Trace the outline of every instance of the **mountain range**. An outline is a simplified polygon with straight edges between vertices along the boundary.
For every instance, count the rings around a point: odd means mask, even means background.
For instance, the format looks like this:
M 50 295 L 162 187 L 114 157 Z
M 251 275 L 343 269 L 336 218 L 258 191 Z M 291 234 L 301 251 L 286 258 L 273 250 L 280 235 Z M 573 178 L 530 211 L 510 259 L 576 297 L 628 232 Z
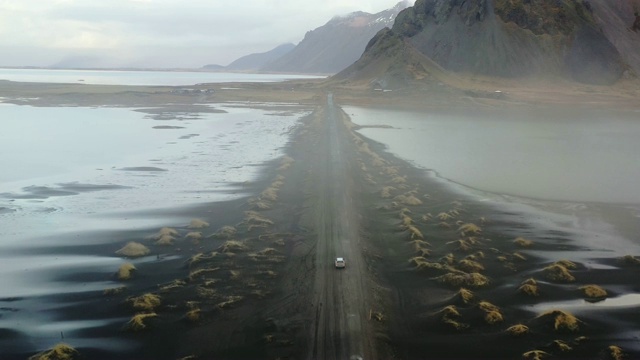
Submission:
M 570 79 L 581 83 L 607 85 L 612 84 L 622 77 L 637 77 L 640 73 L 640 0 L 416 0 L 413 6 L 406 0 L 389 9 L 375 14 L 360 12 L 335 17 L 324 25 L 308 32 L 298 45 L 285 44 L 267 52 L 247 55 L 238 59 L 225 67 L 206 66 L 211 70 L 336 74 L 332 79 L 339 81 L 364 81 L 384 87 L 404 86 L 410 82 L 436 79 L 440 81 L 452 74 L 506 78 L 546 77 Z
M 295 48 L 295 45 L 291 43 L 285 43 L 269 51 L 260 53 L 255 53 L 240 57 L 228 65 L 227 66 L 213 65 L 207 65 L 203 67 L 206 69 L 212 70 L 241 71 L 259 71 L 267 64 L 279 58 L 288 53 Z
M 307 32 L 302 41 L 296 45 L 290 44 L 285 44 L 267 52 L 250 54 L 237 59 L 224 68 L 218 65 L 206 65 L 204 69 L 217 70 L 252 71 L 298 73 L 334 74 L 342 70 L 357 60 L 362 54 L 368 41 L 381 29 L 392 26 L 395 18 L 400 11 L 408 7 L 411 3 L 407 0 L 403 0 L 392 8 L 373 14 L 362 12 L 356 12 L 343 16 L 336 16 L 325 24 L 313 30 Z

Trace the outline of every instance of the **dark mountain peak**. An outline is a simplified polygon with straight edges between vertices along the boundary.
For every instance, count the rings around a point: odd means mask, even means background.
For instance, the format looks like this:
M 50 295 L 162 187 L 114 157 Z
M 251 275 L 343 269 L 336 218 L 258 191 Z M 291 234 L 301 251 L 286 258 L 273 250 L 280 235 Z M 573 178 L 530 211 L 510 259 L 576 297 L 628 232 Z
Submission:
M 625 14 L 631 13 L 630 4 L 615 0 L 552 0 L 546 1 L 524 0 L 417 0 L 413 6 L 403 10 L 397 16 L 391 31 L 380 32 L 368 43 L 367 50 L 360 61 L 378 61 L 370 54 L 381 54 L 386 47 L 412 47 L 412 61 L 422 62 L 414 57 L 421 56 L 443 68 L 452 72 L 512 78 L 528 76 L 568 77 L 580 82 L 596 84 L 612 84 L 620 78 L 625 70 L 637 63 L 640 41 L 633 38 L 632 31 L 622 32 L 623 26 L 630 30 L 631 24 Z M 394 64 L 394 68 L 411 67 L 410 64 Z M 396 61 L 407 61 L 407 59 L 396 57 Z

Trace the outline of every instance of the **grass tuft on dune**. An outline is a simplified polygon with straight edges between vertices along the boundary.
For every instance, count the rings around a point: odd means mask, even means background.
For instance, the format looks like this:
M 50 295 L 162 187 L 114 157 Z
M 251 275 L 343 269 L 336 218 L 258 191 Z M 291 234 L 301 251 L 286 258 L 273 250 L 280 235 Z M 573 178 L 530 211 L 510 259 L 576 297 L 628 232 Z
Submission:
M 218 238 L 224 238 L 228 239 L 234 237 L 237 232 L 236 228 L 232 226 L 228 225 L 224 225 L 226 226 L 223 226 L 215 233 L 211 236 Z
M 444 317 L 460 317 L 461 315 L 455 305 L 448 305 L 439 311 L 438 314 L 440 314 Z
M 149 311 L 153 311 L 157 307 L 161 305 L 161 301 L 159 296 L 154 294 L 148 293 L 143 295 L 129 299 L 132 305 L 136 310 Z
M 52 349 L 39 353 L 28 358 L 28 360 L 71 360 L 80 358 L 80 353 L 74 348 L 67 344 L 63 343 L 60 343 L 55 345 Z
M 551 356 L 550 354 L 544 351 L 540 350 L 534 350 L 526 352 L 521 357 L 525 360 L 542 360 L 547 358 Z
M 477 273 L 485 270 L 484 266 L 480 263 L 479 262 L 467 259 L 465 259 L 458 262 L 458 268 L 466 272 Z
M 391 198 L 392 196 L 392 192 L 397 190 L 396 189 L 396 188 L 392 186 L 384 186 L 381 191 L 380 194 L 381 197 L 386 199 L 387 198 Z
M 462 233 L 463 234 L 470 234 L 468 233 L 478 234 L 482 231 L 480 227 L 475 224 L 471 223 L 467 223 L 462 225 L 458 228 L 458 232 Z
M 530 296 L 539 296 L 539 292 L 537 283 L 535 279 L 531 278 L 529 278 L 521 283 L 521 285 L 518 289 L 518 292 Z
M 469 328 L 469 325 L 458 320 L 462 316 L 455 305 L 448 305 L 436 313 L 436 314 L 441 316 L 441 322 L 447 326 L 457 331 L 461 331 Z
M 209 227 L 209 223 L 200 219 L 192 219 L 188 228 L 193 229 L 200 229 L 204 228 Z
M 469 324 L 458 321 L 454 319 L 448 318 L 443 318 L 442 321 L 444 324 L 454 329 L 454 330 L 461 331 L 468 329 L 470 326 Z
M 568 344 L 564 341 L 560 340 L 554 340 L 553 342 L 553 346 L 561 352 L 568 352 L 574 349 Z
M 146 329 L 148 325 L 147 325 L 146 321 L 152 318 L 157 317 L 157 313 L 141 313 L 133 316 L 126 325 L 126 329 L 136 332 Z
M 544 272 L 546 278 L 552 281 L 558 282 L 562 282 L 567 283 L 575 281 L 575 277 L 571 273 L 566 267 L 559 263 L 555 263 L 548 266 L 543 269 L 543 274 Z
M 577 269 L 577 265 L 573 262 L 565 259 L 561 260 L 559 260 L 554 263 L 560 265 L 568 269 Z
M 119 286 L 121 287 L 109 288 L 108 288 L 103 291 L 103 295 L 108 296 L 113 296 L 118 295 L 122 293 L 126 290 L 126 287 L 124 286 Z
M 420 240 L 415 240 L 410 242 L 410 244 L 414 252 L 423 257 L 430 256 L 432 252 L 428 249 L 424 248 L 422 243 L 429 245 L 425 242 Z
M 583 291 L 584 295 L 589 299 L 593 300 L 606 298 L 608 295 L 607 291 L 601 287 L 597 285 L 590 284 L 580 287 L 579 289 Z
M 159 239 L 163 236 L 167 235 L 175 237 L 179 236 L 179 234 L 175 229 L 167 227 L 162 227 L 152 238 Z
M 607 348 L 607 352 L 610 358 L 614 360 L 622 360 L 627 358 L 624 352 L 620 347 L 613 345 L 612 345 Z
M 255 211 L 245 211 L 245 221 L 248 225 L 248 230 L 250 231 L 255 228 L 265 228 L 274 224 L 274 222 L 264 217 Z
M 500 311 L 499 307 L 489 302 L 485 301 L 481 301 L 478 305 L 478 308 L 485 312 L 484 320 L 488 324 L 492 325 L 504 321 L 503 315 Z
M 410 240 L 422 240 L 425 238 L 424 237 L 421 231 L 416 227 L 412 225 L 410 225 L 406 227 L 406 228 L 410 235 L 410 237 L 409 235 Z
M 218 249 L 221 253 L 226 253 L 233 252 L 231 253 L 247 251 L 249 248 L 243 243 L 239 241 L 231 240 L 229 240 L 222 244 Z
M 478 307 L 482 310 L 486 312 L 494 311 L 498 311 L 500 310 L 499 307 L 487 301 L 480 301 L 482 302 L 478 303 Z
M 483 287 L 488 285 L 490 281 L 487 277 L 479 273 L 459 273 L 449 272 L 449 273 L 435 278 L 438 282 L 458 287 L 460 286 L 477 287 Z
M 457 246 L 456 250 L 463 252 L 468 252 L 472 250 L 473 250 L 473 244 L 467 239 L 461 239 L 453 241 L 447 242 L 447 244 L 452 244 Z
M 444 212 L 442 212 L 438 214 L 437 217 L 439 220 L 444 221 L 455 218 L 451 214 Z
M 530 240 L 520 237 L 519 237 L 515 239 L 514 242 L 517 246 L 524 248 L 528 248 L 532 246 L 533 246 L 533 242 Z
M 137 257 L 146 256 L 151 251 L 145 245 L 135 242 L 130 242 L 120 249 L 116 251 L 116 254 L 121 255 L 127 257 Z
M 287 155 L 284 155 L 282 159 L 280 165 L 278 169 L 278 171 L 284 171 L 288 169 L 295 161 L 294 159 Z
M 453 266 L 455 263 L 455 257 L 452 253 L 448 253 L 448 254 L 442 257 L 441 260 L 443 262 L 451 266 Z
M 210 260 L 217 256 L 218 252 L 212 252 L 208 254 L 200 253 L 194 255 L 187 260 L 187 264 L 190 268 L 195 265 L 201 262 L 205 261 Z
M 183 280 L 178 279 L 174 280 L 169 283 L 163 285 L 159 285 L 159 291 L 164 293 L 178 289 L 183 288 L 186 284 L 187 283 Z
M 174 244 L 175 238 L 171 235 L 161 235 L 154 244 L 156 245 L 163 246 L 170 246 Z
M 197 232 L 193 231 L 195 232 L 190 232 L 185 235 L 185 238 L 191 240 L 192 240 L 193 243 L 198 244 L 203 237 L 202 233 L 201 232 Z
M 262 192 L 259 197 L 261 200 L 266 201 L 274 202 L 276 201 L 278 197 L 277 195 L 278 189 L 274 187 L 269 187 Z
M 463 303 L 468 304 L 474 301 L 475 297 L 474 293 L 472 291 L 465 288 L 460 288 L 456 294 L 456 298 L 457 296 Z
M 201 309 L 197 308 L 195 309 L 191 310 L 185 314 L 187 319 L 188 320 L 192 322 L 196 322 L 200 320 L 201 313 Z
M 484 319 L 487 324 L 491 325 L 503 322 L 504 320 L 502 313 L 498 311 L 490 311 L 485 313 Z
M 515 336 L 521 336 L 529 333 L 529 329 L 526 325 L 522 324 L 516 324 L 506 329 L 506 330 L 510 335 Z
M 417 256 L 410 259 L 409 260 L 410 263 L 414 265 L 417 270 L 443 270 L 446 268 L 442 264 L 433 262 L 429 262 L 427 259 L 422 256 Z
M 136 268 L 133 264 L 129 263 L 123 263 L 119 268 L 117 274 L 117 278 L 120 280 L 127 280 L 131 278 L 133 274 L 136 270 Z
M 521 261 L 526 261 L 527 259 L 526 257 L 518 252 L 514 252 L 512 255 L 514 259 Z
M 226 300 L 217 304 L 218 308 L 223 309 L 231 307 L 235 305 L 244 299 L 242 296 L 228 296 Z
M 580 329 L 580 320 L 570 313 L 565 311 L 554 309 L 555 310 L 550 310 L 539 315 L 537 318 L 545 319 L 549 319 L 553 320 L 553 326 L 556 331 L 563 331 L 574 332 Z
M 411 195 L 402 195 L 396 196 L 394 200 L 402 204 L 412 206 L 422 205 L 423 203 L 421 200 L 414 196 L 415 195 L 409 194 Z

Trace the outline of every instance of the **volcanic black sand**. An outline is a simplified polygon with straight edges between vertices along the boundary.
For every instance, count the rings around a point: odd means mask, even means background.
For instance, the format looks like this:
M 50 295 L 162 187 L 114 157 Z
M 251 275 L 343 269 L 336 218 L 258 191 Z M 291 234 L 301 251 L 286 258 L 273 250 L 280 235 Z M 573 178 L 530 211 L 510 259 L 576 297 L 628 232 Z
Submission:
M 240 101 L 292 101 L 315 107 L 313 113 L 304 119 L 293 134 L 285 157 L 273 161 L 258 181 L 246 185 L 255 195 L 250 198 L 177 210 L 176 214 L 202 220 L 188 224 L 167 222 L 167 228 L 136 232 L 112 231 L 91 236 L 112 239 L 102 245 L 73 248 L 50 248 L 42 250 L 52 254 L 85 253 L 113 254 L 129 242 L 145 244 L 153 261 L 144 262 L 116 287 L 101 291 L 47 298 L 39 301 L 75 303 L 59 310 L 56 317 L 75 320 L 114 318 L 110 324 L 83 331 L 77 337 L 131 341 L 110 351 L 74 344 L 73 338 L 60 339 L 77 349 L 80 359 L 162 359 L 195 358 L 212 359 L 375 359 L 578 358 L 583 359 L 640 358 L 638 337 L 619 335 L 636 331 L 640 318 L 638 305 L 572 313 L 560 307 L 539 312 L 533 305 L 554 301 L 595 301 L 640 292 L 638 247 L 630 248 L 628 257 L 592 259 L 601 266 L 590 266 L 567 259 L 550 261 L 557 249 L 583 255 L 591 249 L 564 232 L 540 227 L 521 215 L 477 201 L 473 196 L 454 191 L 446 183 L 386 153 L 383 146 L 361 137 L 340 107 L 343 103 L 392 103 L 400 107 L 406 98 L 376 102 L 380 95 L 326 89 L 301 82 L 281 85 L 238 84 L 246 90 L 189 100 L 193 102 Z M 72 97 L 78 105 L 93 105 L 100 101 L 113 106 L 152 106 L 181 99 L 164 88 L 78 87 L 64 91 L 53 85 L 39 90 L 29 85 L 11 84 L 0 96 L 19 98 L 41 92 L 33 106 L 67 105 Z M 459 96 L 454 105 L 494 107 L 501 99 L 459 93 L 434 96 L 429 105 L 440 111 L 447 108 L 447 96 Z M 15 340 L 0 358 L 21 359 L 35 354 L 26 335 L 10 329 L 0 329 L 1 337 Z M 105 273 L 60 274 L 78 282 L 104 281 Z M 332 265 L 336 256 L 346 257 L 347 269 L 337 270 Z M 0 299 L 0 307 L 11 308 L 11 299 Z M 526 100 L 510 98 L 505 107 Z

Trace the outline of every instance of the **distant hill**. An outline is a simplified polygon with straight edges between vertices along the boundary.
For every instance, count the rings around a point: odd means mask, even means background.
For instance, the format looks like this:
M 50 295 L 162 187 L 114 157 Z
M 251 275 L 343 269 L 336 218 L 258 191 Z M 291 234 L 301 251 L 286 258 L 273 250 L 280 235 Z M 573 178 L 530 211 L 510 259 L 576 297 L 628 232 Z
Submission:
M 225 67 L 225 70 L 256 71 L 260 69 L 269 63 L 279 58 L 288 53 L 295 48 L 295 45 L 291 43 L 286 43 L 266 52 L 250 54 L 239 58 Z
M 202 69 L 212 71 L 221 71 L 225 70 L 225 66 L 217 64 L 210 64 L 203 66 Z
M 613 84 L 626 72 L 640 73 L 640 34 L 632 30 L 636 0 L 565 0 L 543 1 L 513 0 L 417 0 L 414 6 L 406 9 L 398 15 L 392 29 L 381 30 L 369 43 L 362 57 L 353 65 L 336 75 L 334 79 L 368 79 L 382 85 L 394 86 L 453 73 L 513 78 L 532 76 L 563 77 L 590 84 Z
M 400 2 L 393 8 L 374 14 L 362 12 L 356 12 L 343 16 L 335 17 L 322 26 L 306 33 L 304 39 L 291 51 L 285 55 L 261 68 L 264 71 L 303 73 L 333 74 L 342 70 L 357 60 L 361 55 L 367 43 L 379 30 L 392 25 L 397 14 L 410 5 L 407 0 Z

